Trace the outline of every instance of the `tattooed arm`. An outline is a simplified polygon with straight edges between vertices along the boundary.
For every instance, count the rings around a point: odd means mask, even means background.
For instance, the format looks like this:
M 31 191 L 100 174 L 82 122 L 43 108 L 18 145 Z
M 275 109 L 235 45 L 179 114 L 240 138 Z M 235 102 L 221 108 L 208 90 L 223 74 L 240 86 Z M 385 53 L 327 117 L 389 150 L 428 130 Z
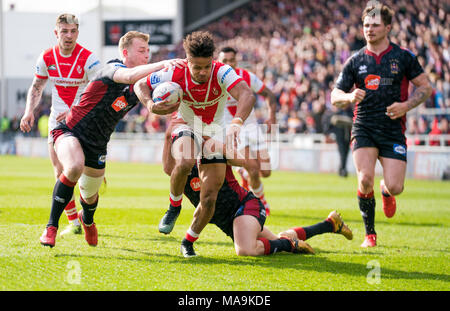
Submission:
M 410 96 L 408 100 L 404 102 L 398 102 L 394 103 L 387 108 L 386 113 L 391 119 L 396 119 L 402 117 L 409 111 L 420 105 L 428 99 L 432 92 L 432 87 L 429 82 L 428 77 L 424 72 L 411 81 L 417 88 Z
M 23 132 L 27 132 L 31 131 L 31 129 L 34 123 L 34 109 L 39 105 L 41 97 L 47 81 L 47 79 L 42 79 L 35 77 L 33 81 L 31 86 L 28 91 L 25 111 L 24 115 L 21 120 L 20 127 Z

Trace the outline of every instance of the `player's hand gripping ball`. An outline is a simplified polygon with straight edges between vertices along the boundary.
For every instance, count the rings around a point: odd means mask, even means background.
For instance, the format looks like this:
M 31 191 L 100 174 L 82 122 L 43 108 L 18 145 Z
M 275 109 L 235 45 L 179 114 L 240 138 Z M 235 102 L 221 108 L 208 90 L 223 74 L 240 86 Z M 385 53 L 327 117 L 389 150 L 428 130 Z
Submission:
M 154 90 L 152 94 L 152 99 L 154 103 L 165 102 L 165 105 L 170 106 L 177 104 L 180 102 L 183 96 L 183 91 L 179 84 L 169 81 L 168 82 L 164 82 L 158 85 Z

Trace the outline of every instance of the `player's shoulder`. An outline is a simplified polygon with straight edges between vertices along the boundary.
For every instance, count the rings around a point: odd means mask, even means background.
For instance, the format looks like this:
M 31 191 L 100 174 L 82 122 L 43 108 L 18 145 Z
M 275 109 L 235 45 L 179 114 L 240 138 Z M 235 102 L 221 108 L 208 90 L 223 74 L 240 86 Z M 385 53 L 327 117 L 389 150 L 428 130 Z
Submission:
M 46 59 L 51 57 L 52 59 L 53 57 L 53 52 L 54 46 L 50 47 L 44 50 L 40 53 L 39 58 L 43 58 Z
M 344 63 L 344 67 L 351 66 L 355 66 L 359 64 L 357 63 L 363 62 L 365 61 L 366 47 L 366 46 L 354 52 L 347 58 L 347 59 Z
M 406 47 L 400 46 L 394 43 L 391 43 L 392 47 L 393 45 L 393 50 L 398 54 L 406 58 L 416 58 L 416 56 L 413 51 Z

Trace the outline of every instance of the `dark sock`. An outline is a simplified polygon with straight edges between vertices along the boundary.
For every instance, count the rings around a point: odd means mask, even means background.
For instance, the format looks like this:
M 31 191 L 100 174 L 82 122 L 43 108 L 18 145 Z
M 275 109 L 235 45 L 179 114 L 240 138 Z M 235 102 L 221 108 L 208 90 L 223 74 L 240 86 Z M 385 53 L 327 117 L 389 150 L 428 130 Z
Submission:
M 98 204 L 98 196 L 97 199 L 93 204 L 89 204 L 84 201 L 80 195 L 80 203 L 83 209 L 83 219 L 82 219 L 85 225 L 91 225 L 94 221 L 93 217 L 96 210 L 96 208 Z
M 171 204 L 169 204 L 169 210 L 175 212 L 180 212 L 181 208 L 181 204 L 180 206 L 174 206 Z
M 283 251 L 290 252 L 292 251 L 292 246 L 289 240 L 285 239 L 278 239 L 274 240 L 269 240 L 270 250 L 270 254 Z
M 375 227 L 375 206 L 376 204 L 373 190 L 371 193 L 367 194 L 363 194 L 358 191 L 358 202 L 365 228 L 366 233 L 367 235 L 372 234 L 376 234 L 374 227 Z
M 326 220 L 311 226 L 305 227 L 303 227 L 306 236 L 305 239 L 308 239 L 316 235 L 333 232 L 333 224 L 330 222 Z
M 73 195 L 75 183 L 74 183 L 69 180 L 62 174 L 61 174 L 54 187 L 52 198 L 52 205 L 51 209 L 49 223 L 48 221 L 47 227 L 51 226 L 58 227 L 60 217 L 68 203 L 71 201 Z

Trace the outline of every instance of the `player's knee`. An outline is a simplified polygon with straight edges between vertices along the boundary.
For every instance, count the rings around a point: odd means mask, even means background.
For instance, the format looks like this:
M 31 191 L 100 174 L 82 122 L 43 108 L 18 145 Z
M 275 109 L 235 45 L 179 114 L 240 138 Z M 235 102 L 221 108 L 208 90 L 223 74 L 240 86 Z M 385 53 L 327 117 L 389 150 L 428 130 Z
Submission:
M 63 172 L 65 176 L 71 180 L 78 180 L 82 174 L 84 169 L 84 163 L 82 163 L 72 162 L 64 168 Z
M 360 184 L 362 188 L 367 189 L 372 189 L 374 185 L 374 178 L 372 175 L 364 174 L 360 174 Z
M 172 162 L 167 160 L 163 162 L 163 169 L 164 173 L 165 173 L 169 176 L 170 176 L 173 170 L 174 166 Z
M 175 167 L 170 171 L 175 171 L 178 173 L 176 174 L 187 175 L 191 172 L 193 165 L 194 167 L 195 162 L 187 160 L 185 161 L 180 161 L 180 162 L 175 164 Z M 169 165 L 167 168 L 169 169 Z
M 253 161 L 247 161 L 245 165 L 245 169 L 246 169 L 251 179 L 255 179 L 259 177 L 259 170 L 260 168 L 257 162 Z
M 261 169 L 260 171 L 261 175 L 263 178 L 267 178 L 271 176 L 271 170 L 265 170 Z
M 255 256 L 255 250 L 253 249 L 240 247 L 236 247 L 235 249 L 237 257 L 238 256 Z
M 394 196 L 398 195 L 402 193 L 404 189 L 404 186 L 401 184 L 395 184 L 389 185 L 385 184 L 386 187 L 390 194 Z

